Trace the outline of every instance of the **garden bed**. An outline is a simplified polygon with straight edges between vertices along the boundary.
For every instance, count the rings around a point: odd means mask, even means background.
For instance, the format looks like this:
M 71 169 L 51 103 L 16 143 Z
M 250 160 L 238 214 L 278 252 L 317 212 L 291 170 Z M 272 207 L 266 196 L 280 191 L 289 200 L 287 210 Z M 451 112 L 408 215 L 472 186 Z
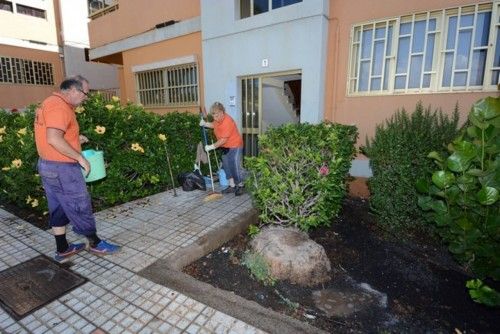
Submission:
M 471 300 L 465 287 L 465 282 L 471 278 L 450 256 L 445 248 L 429 240 L 416 242 L 389 241 L 377 230 L 367 202 L 352 198 L 345 201 L 340 215 L 329 228 L 321 228 L 310 232 L 311 238 L 323 246 L 332 264 L 331 281 L 312 288 L 306 288 L 280 281 L 274 286 L 264 286 L 251 277 L 247 269 L 240 264 L 243 252 L 247 249 L 248 237 L 242 233 L 213 252 L 184 268 L 184 272 L 199 280 L 224 290 L 231 291 L 245 299 L 254 301 L 265 307 L 296 318 L 328 332 L 452 332 L 456 329 L 463 333 L 493 333 L 500 325 L 500 311 L 477 304 Z
M 48 230 L 50 228 L 48 222 L 48 216 L 42 216 L 36 211 L 25 208 L 20 208 L 17 206 L 10 203 L 1 203 L 0 208 L 5 210 L 26 221 L 34 226 L 44 230 Z

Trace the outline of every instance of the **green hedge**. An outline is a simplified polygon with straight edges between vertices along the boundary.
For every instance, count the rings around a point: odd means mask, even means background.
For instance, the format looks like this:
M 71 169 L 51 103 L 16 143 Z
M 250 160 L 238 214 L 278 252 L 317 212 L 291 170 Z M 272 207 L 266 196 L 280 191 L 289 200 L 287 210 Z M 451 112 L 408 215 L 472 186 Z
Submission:
M 276 224 L 286 226 L 294 226 L 306 231 L 311 228 L 330 224 L 332 217 L 340 211 L 341 203 L 346 191 L 346 179 L 355 151 L 354 145 L 358 134 L 356 127 L 327 123 L 317 125 L 305 124 L 289 124 L 276 128 L 271 128 L 266 134 L 259 136 L 259 156 L 245 159 L 249 174 L 246 184 L 252 195 L 255 205 L 260 211 L 260 216 L 262 224 Z
M 387 230 L 397 233 L 404 231 L 411 233 L 425 228 L 422 210 L 417 205 L 417 192 L 415 188 L 416 180 L 428 174 L 435 165 L 426 157 L 429 151 L 443 152 L 447 143 L 458 134 L 457 128 L 459 119 L 458 109 L 456 108 L 451 119 L 440 111 L 431 112 L 429 107 L 424 110 L 422 104 L 418 103 L 413 113 L 409 114 L 403 109 L 395 114 L 383 124 L 377 125 L 374 138 L 366 140 L 366 146 L 361 148 L 362 152 L 369 158 L 373 175 L 368 182 L 371 194 L 370 201 L 371 208 L 378 217 L 377 222 Z
M 88 99 L 85 104 L 77 109 L 80 133 L 88 137 L 90 142 L 84 145 L 82 149 L 99 149 L 104 151 L 107 177 L 102 180 L 90 183 L 89 189 L 96 209 L 101 209 L 163 191 L 172 188 L 166 157 L 165 144 L 169 151 L 174 177 L 181 172 L 192 170 L 196 152 L 197 143 L 201 141 L 198 115 L 174 112 L 162 116 L 147 112 L 140 106 L 129 103 L 123 106 L 115 96 L 111 102 L 104 100 L 102 95 L 96 94 Z M 31 106 L 26 112 L 15 114 L 0 112 L 0 169 L 0 200 L 15 204 L 20 207 L 29 207 L 41 213 L 47 211 L 47 204 L 36 168 L 37 155 L 33 135 L 33 123 L 35 106 Z M 165 142 L 160 139 L 160 134 L 165 135 Z

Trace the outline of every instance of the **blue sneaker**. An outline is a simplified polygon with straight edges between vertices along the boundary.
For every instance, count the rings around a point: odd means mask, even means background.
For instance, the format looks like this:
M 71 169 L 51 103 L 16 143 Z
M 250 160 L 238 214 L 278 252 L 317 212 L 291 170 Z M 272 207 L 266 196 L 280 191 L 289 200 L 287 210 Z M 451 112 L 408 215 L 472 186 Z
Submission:
M 109 243 L 103 240 L 102 240 L 94 247 L 90 247 L 89 250 L 91 252 L 98 255 L 105 255 L 114 254 L 120 251 L 121 247 L 120 246 Z
M 64 263 L 65 262 L 72 256 L 78 253 L 86 248 L 86 244 L 84 243 L 75 243 L 77 244 L 70 243 L 68 249 L 64 252 L 56 252 L 54 258 L 54 260 L 60 263 Z

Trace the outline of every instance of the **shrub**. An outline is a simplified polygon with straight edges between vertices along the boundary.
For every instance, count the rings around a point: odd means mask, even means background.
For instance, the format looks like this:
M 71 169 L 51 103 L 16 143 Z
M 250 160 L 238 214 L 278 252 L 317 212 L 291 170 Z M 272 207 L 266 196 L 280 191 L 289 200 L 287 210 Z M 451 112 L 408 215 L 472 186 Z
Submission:
M 422 212 L 417 204 L 417 193 L 415 187 L 415 180 L 426 175 L 433 168 L 433 164 L 426 157 L 430 150 L 444 151 L 446 143 L 456 136 L 458 132 L 457 128 L 459 117 L 457 108 L 450 119 L 440 111 L 431 112 L 430 107 L 425 110 L 419 102 L 411 116 L 404 109 L 399 111 L 383 124 L 376 126 L 375 136 L 371 141 L 366 138 L 366 146 L 362 148 L 362 152 L 370 159 L 370 164 L 373 174 L 369 181 L 369 186 L 371 194 L 370 201 L 371 208 L 378 218 L 378 223 L 387 230 L 393 232 L 405 231 L 411 233 L 421 230 L 425 226 Z
M 34 112 L 14 113 L 10 113 L 0 110 L 0 190 L 0 200 L 14 203 L 21 207 L 27 207 L 32 209 L 41 213 L 47 209 L 46 201 L 39 177 L 36 173 L 36 165 L 38 156 L 35 148 L 33 128 Z M 33 110 L 34 106 L 29 109 Z
M 76 109 L 81 133 L 89 138 L 90 142 L 82 146 L 83 149 L 93 148 L 103 150 L 107 174 L 106 178 L 89 184 L 89 190 L 96 208 L 100 209 L 150 195 L 172 187 L 171 180 L 168 170 L 164 145 L 168 145 L 174 176 L 182 172 L 192 169 L 197 144 L 201 139 L 197 115 L 173 112 L 162 116 L 147 112 L 140 106 L 129 103 L 122 106 L 116 97 L 110 102 L 105 101 L 101 94 L 93 94 L 82 107 Z M 41 213 L 47 210 L 46 199 L 36 169 L 37 155 L 33 135 L 33 124 L 35 105 L 22 114 L 8 114 L 0 111 L 0 129 L 3 133 L 0 142 L 0 166 L 2 170 L 0 174 L 0 199 L 10 202 L 20 207 L 31 207 Z M 15 161 L 21 160 L 23 164 L 17 167 Z
M 345 181 L 355 150 L 354 146 L 357 136 L 357 130 L 354 126 L 326 123 L 316 125 L 306 124 L 289 124 L 276 128 L 271 128 L 266 134 L 259 136 L 259 156 L 245 159 L 250 176 L 247 180 L 246 184 L 253 198 L 255 206 L 260 210 L 261 224 L 275 224 L 287 226 L 294 226 L 306 231 L 310 228 L 329 224 L 332 217 L 339 212 L 346 188 Z
M 450 251 L 462 262 L 470 266 L 476 275 L 482 278 L 489 276 L 497 280 L 500 279 L 500 203 L 499 199 L 500 183 L 500 98 L 489 97 L 475 103 L 469 115 L 469 125 L 448 147 L 450 154 L 446 155 L 433 152 L 428 155 L 438 164 L 439 170 L 432 172 L 432 178 L 423 178 L 417 182 L 418 190 L 424 194 L 418 200 L 419 206 L 428 211 L 442 238 L 448 243 Z

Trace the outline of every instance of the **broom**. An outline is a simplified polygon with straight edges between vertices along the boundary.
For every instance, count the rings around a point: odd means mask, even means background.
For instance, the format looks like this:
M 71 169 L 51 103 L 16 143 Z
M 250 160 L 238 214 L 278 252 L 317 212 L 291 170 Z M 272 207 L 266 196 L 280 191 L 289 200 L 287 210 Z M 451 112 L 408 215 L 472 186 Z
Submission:
M 222 194 L 215 192 L 215 188 L 214 186 L 212 170 L 211 165 L 210 153 L 211 152 L 207 151 L 208 158 L 208 162 L 210 175 L 212 191 L 210 191 L 208 195 L 202 201 L 207 202 L 220 199 L 223 197 Z M 206 130 L 204 126 L 202 126 L 202 133 L 205 147 L 208 144 Z M 200 115 L 203 120 L 203 115 L 200 111 Z M 200 110 L 201 112 L 201 107 Z

